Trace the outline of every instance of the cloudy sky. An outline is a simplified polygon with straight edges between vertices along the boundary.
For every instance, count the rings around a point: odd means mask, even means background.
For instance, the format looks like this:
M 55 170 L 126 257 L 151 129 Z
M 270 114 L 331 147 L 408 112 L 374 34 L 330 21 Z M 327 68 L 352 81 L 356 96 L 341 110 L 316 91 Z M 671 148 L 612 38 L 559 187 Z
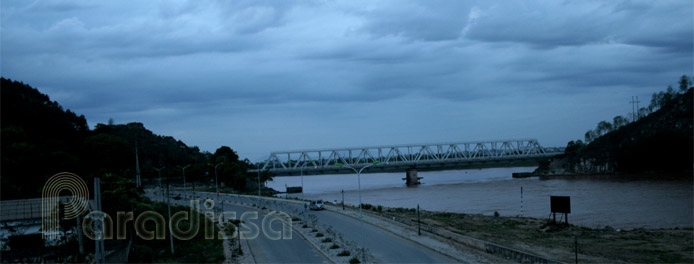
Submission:
M 253 161 L 264 158 L 270 151 L 352 146 L 525 138 L 537 138 L 544 146 L 564 146 L 568 140 L 579 139 L 600 121 L 631 112 L 630 96 L 638 96 L 646 106 L 652 93 L 676 84 L 681 74 L 693 75 L 694 4 L 692 0 L 638 1 L 470 1 L 398 0 L 390 1 L 320 0 L 292 1 L 59 1 L 2 1 L 0 8 L 0 73 L 7 78 L 23 81 L 39 89 L 66 107 L 87 117 L 90 127 L 113 118 L 116 123 L 140 122 L 157 134 L 170 135 L 210 152 L 226 144 Z

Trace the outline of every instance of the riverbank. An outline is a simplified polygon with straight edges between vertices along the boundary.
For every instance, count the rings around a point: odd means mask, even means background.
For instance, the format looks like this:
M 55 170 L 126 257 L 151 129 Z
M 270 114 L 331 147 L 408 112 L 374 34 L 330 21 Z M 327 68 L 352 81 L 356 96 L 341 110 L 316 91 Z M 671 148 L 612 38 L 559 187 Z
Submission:
M 693 171 L 684 171 L 686 172 L 672 173 L 645 173 L 631 174 L 625 173 L 603 174 L 585 174 L 575 173 L 553 174 L 541 174 L 529 173 L 534 177 L 538 177 L 542 180 L 559 179 L 582 180 L 606 180 L 629 181 L 641 181 L 645 180 L 650 181 L 677 181 L 694 182 Z
M 615 262 L 624 261 L 628 262 L 689 263 L 694 262 L 694 229 L 690 228 L 678 229 L 642 229 L 622 230 L 609 227 L 598 229 L 569 225 L 559 225 L 549 224 L 543 219 L 520 217 L 503 217 L 456 213 L 424 211 L 420 211 L 420 218 L 422 224 L 483 240 L 551 259 L 567 262 L 574 262 L 576 257 L 575 252 L 576 244 L 578 249 L 578 258 L 580 262 Z M 417 210 L 401 208 L 389 208 L 365 205 L 370 211 L 378 212 L 385 217 L 394 217 L 417 223 Z

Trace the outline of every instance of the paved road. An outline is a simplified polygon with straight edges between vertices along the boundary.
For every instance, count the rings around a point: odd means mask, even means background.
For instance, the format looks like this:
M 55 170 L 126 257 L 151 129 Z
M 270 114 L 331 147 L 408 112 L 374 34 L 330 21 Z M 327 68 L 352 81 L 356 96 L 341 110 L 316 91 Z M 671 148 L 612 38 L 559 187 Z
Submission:
M 291 239 L 286 239 L 272 240 L 264 235 L 262 229 L 256 238 L 248 240 L 251 252 L 257 263 L 332 263 L 311 246 L 298 234 L 295 231 Z M 266 214 L 261 211 L 242 206 L 237 206 L 230 204 L 224 204 L 224 211 L 228 212 L 233 211 L 237 214 L 236 219 L 240 218 L 243 213 L 249 211 L 254 211 L 258 212 L 258 219 L 254 220 L 250 220 L 261 229 L 262 227 L 261 221 Z M 279 221 L 272 221 L 272 230 L 282 230 L 282 223 Z M 242 222 L 240 232 L 248 230 Z M 206 194 L 202 197 L 208 197 L 214 199 L 214 194 Z M 181 199 L 180 203 L 186 203 L 187 199 Z M 228 197 L 222 196 L 221 201 L 228 199 Z
M 294 232 L 291 239 L 272 240 L 265 236 L 262 231 L 255 239 L 248 240 L 252 253 L 255 258 L 257 263 L 331 263 L 323 255 L 315 251 L 301 236 Z M 246 207 L 225 204 L 225 211 L 237 211 L 237 218 L 246 211 L 257 211 Z M 273 230 L 282 230 L 282 223 L 279 221 L 272 221 L 272 226 Z M 261 222 L 265 214 L 259 211 L 259 216 L 255 223 L 260 229 L 262 225 Z M 242 223 L 241 231 L 246 230 Z
M 450 263 L 458 261 L 421 246 L 411 241 L 395 235 L 376 226 L 367 223 L 363 224 L 357 219 L 339 214 L 334 212 L 324 210 L 322 211 L 306 211 L 307 214 L 312 214 L 316 216 L 318 220 L 318 225 L 329 226 L 338 233 L 341 233 L 344 239 L 354 241 L 358 245 L 364 245 L 375 258 L 378 262 L 397 263 Z M 303 204 L 278 201 L 269 203 L 268 207 L 288 212 L 304 211 Z M 248 202 L 254 202 L 256 198 L 240 198 L 230 194 L 226 199 L 237 203 L 241 199 L 243 199 Z M 215 194 L 209 193 L 199 193 L 203 196 L 213 198 Z

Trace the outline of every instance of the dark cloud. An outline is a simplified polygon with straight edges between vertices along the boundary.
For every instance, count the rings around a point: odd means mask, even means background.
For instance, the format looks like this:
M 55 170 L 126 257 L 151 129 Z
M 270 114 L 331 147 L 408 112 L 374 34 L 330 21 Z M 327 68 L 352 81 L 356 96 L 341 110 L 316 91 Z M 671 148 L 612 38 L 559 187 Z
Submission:
M 505 2 L 486 9 L 471 9 L 468 17 L 470 22 L 465 30 L 465 37 L 481 41 L 508 42 L 524 43 L 539 48 L 552 48 L 560 46 L 576 46 L 609 43 L 619 43 L 673 49 L 682 52 L 691 52 L 692 44 L 692 1 L 653 2 L 635 1 L 557 1 L 540 4 L 533 4 L 526 2 Z
M 86 115 L 91 125 L 113 118 L 118 122 L 142 121 L 157 133 L 171 135 L 211 151 L 221 145 L 231 145 L 243 155 L 255 159 L 272 150 L 397 143 L 455 141 L 535 136 L 545 145 L 564 145 L 567 140 L 579 138 L 600 120 L 609 120 L 632 109 L 626 102 L 633 94 L 645 98 L 692 71 L 692 1 L 677 1 L 389 1 L 113 1 L 66 1 L 32 2 L 2 1 L 0 67 L 3 76 L 31 83 L 68 108 Z
M 373 10 L 365 11 L 361 14 L 369 18 L 362 30 L 376 37 L 385 35 L 398 36 L 412 40 L 433 41 L 443 41 L 454 40 L 459 38 L 463 29 L 467 22 L 467 12 L 472 6 L 471 2 L 463 1 L 396 1 L 389 3 L 386 7 Z

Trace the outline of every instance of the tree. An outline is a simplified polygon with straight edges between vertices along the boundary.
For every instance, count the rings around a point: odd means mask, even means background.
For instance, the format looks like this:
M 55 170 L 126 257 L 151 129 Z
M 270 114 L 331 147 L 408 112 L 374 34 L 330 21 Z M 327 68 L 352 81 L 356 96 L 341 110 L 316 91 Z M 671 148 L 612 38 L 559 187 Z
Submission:
M 99 134 L 87 137 L 84 141 L 85 157 L 87 164 L 93 171 L 97 171 L 103 168 L 106 172 L 117 173 L 122 172 L 133 165 L 134 150 L 126 140 L 120 137 L 107 134 Z
M 691 84 L 692 83 L 687 75 L 682 75 L 679 82 L 679 86 L 680 92 L 686 92 L 689 88 Z
M 588 130 L 585 134 L 585 141 L 588 143 L 592 142 L 595 138 L 597 138 L 596 132 L 592 130 Z
M 653 93 L 651 98 L 650 103 L 648 107 L 651 112 L 655 111 L 658 107 L 658 100 L 657 93 Z
M 669 103 L 673 98 L 676 93 L 671 85 L 668 85 L 666 92 L 663 95 L 662 102 L 660 105 L 662 106 Z
M 218 148 L 212 156 L 212 157 L 211 161 L 215 163 L 224 162 L 237 162 L 239 158 L 235 151 L 230 148 L 231 147 L 225 146 L 221 146 L 223 147 Z
M 565 149 L 565 154 L 568 156 L 573 156 L 578 155 L 585 145 L 584 144 L 581 140 L 576 140 L 578 141 L 569 141 Z
M 606 134 L 612 131 L 612 124 L 606 121 L 600 121 L 596 129 L 598 135 L 601 135 Z
M 621 127 L 625 126 L 628 122 L 626 118 L 622 116 L 615 116 L 613 119 L 613 128 L 616 130 L 620 128 Z
M 644 107 L 641 107 L 638 111 L 638 116 L 639 118 L 647 116 L 650 112 L 648 108 Z

